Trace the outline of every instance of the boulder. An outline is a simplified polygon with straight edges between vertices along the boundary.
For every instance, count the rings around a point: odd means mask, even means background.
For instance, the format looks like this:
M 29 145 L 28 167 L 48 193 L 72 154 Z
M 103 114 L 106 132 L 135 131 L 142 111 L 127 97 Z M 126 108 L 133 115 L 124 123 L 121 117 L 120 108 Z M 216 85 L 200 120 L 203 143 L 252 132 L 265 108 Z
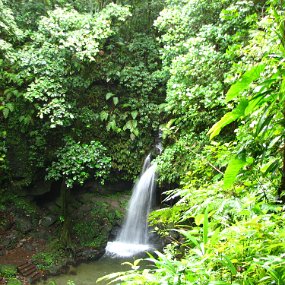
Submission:
M 111 241 L 115 240 L 118 236 L 121 230 L 121 226 L 119 225 L 115 225 L 112 229 L 109 235 L 109 238 L 107 238 Z
M 33 226 L 30 218 L 28 217 L 22 217 L 20 218 L 16 218 L 16 227 L 19 232 L 23 234 L 25 234 L 29 232 L 33 229 Z
M 57 218 L 55 216 L 51 215 L 47 216 L 45 216 L 40 219 L 39 224 L 41 226 L 45 227 L 45 228 L 49 227 L 54 224 L 57 220 Z
M 79 262 L 88 261 L 92 261 L 97 260 L 104 255 L 105 251 L 105 248 L 101 249 L 89 248 L 82 248 L 76 252 L 76 261 Z

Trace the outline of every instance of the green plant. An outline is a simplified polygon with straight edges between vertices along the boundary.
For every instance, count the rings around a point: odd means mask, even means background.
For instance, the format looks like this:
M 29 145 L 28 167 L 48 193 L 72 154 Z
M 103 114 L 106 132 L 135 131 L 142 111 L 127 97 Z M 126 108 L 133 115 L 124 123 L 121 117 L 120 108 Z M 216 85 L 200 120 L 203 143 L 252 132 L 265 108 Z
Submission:
M 98 179 L 103 183 L 104 180 L 108 174 L 110 167 L 111 158 L 105 155 L 106 150 L 100 142 L 91 141 L 89 144 L 83 144 L 77 143 L 71 139 L 67 139 L 66 145 L 62 148 L 57 151 L 57 161 L 53 162 L 52 166 L 48 170 L 47 179 L 51 179 L 58 180 L 63 177 L 67 187 L 70 188 L 76 183 L 78 183 L 82 185 L 89 176 L 93 171 L 93 176 Z
M 45 251 L 40 252 L 33 255 L 32 258 L 33 263 L 36 265 L 38 269 L 43 270 L 47 270 L 53 269 L 54 266 L 62 265 L 62 263 L 66 261 L 66 255 L 65 248 L 63 248 L 59 241 L 55 240 L 57 241 L 50 242 L 47 247 Z
M 38 268 L 42 270 L 46 270 L 55 264 L 56 255 L 54 253 L 48 252 L 41 252 L 43 253 L 38 253 L 34 255 L 33 255 L 32 259 L 35 264 L 36 264 Z
M 5 278 L 11 278 L 16 276 L 17 272 L 17 270 L 15 266 L 11 265 L 1 265 L 0 268 L 0 275 Z
M 76 241 L 82 246 L 89 246 L 99 248 L 107 243 L 110 230 L 117 220 L 122 217 L 122 213 L 119 211 L 110 207 L 107 203 L 98 201 L 93 204 L 93 207 L 90 212 L 90 216 L 86 219 L 78 221 L 75 221 L 74 226 L 72 232 L 72 236 L 76 237 Z
M 9 278 L 7 282 L 7 285 L 21 285 L 22 284 L 21 281 L 15 278 Z

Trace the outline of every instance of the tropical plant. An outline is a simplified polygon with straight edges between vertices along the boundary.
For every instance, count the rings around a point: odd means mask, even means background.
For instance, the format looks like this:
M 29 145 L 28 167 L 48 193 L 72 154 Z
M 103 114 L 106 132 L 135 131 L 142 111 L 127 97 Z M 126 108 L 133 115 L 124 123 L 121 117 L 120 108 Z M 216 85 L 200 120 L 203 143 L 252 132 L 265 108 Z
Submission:
M 284 7 L 282 1 L 265 1 L 254 7 L 255 2 L 247 1 L 222 2 L 223 6 L 211 1 L 172 1 L 167 10 L 163 12 L 158 24 L 166 27 L 162 39 L 168 43 L 164 48 L 164 63 L 170 72 L 166 108 L 170 113 L 171 120 L 165 126 L 165 144 L 169 145 L 158 160 L 162 181 L 180 182 L 177 188 L 167 192 L 168 196 L 165 200 L 166 206 L 150 215 L 151 226 L 165 237 L 171 237 L 170 243 L 161 252 L 157 252 L 148 259 L 154 266 L 149 269 L 139 269 L 137 263 L 130 272 L 113 274 L 102 279 L 123 284 L 220 284 L 281 284 L 285 283 L 284 259 L 285 255 L 283 218 L 284 214 L 282 202 L 284 173 L 283 164 L 284 79 L 283 64 Z M 201 91 L 202 81 L 218 82 L 212 78 L 218 74 L 207 65 L 218 53 L 225 68 L 221 70 L 221 90 L 211 88 L 212 94 L 208 107 L 205 103 L 206 94 Z M 187 26 L 193 23 L 192 33 L 207 31 L 206 43 L 200 60 L 198 51 L 194 59 L 202 63 L 196 67 L 184 54 L 188 52 L 189 46 L 196 50 L 195 44 L 201 45 L 198 39 L 187 42 Z M 197 107 L 208 113 L 202 118 L 206 120 L 208 114 L 218 116 L 221 109 L 230 110 L 221 119 L 211 116 L 216 122 L 209 131 L 210 124 L 205 123 L 203 128 L 198 127 L 196 116 Z M 212 9 L 204 19 L 198 12 L 207 3 Z M 208 142 L 198 133 L 202 130 L 208 132 L 213 142 Z M 186 10 L 190 14 L 196 12 L 188 23 L 185 17 L 179 22 L 179 14 L 187 15 Z M 229 46 L 223 50 L 223 41 L 217 41 L 217 30 L 223 31 L 221 39 Z M 216 45 L 212 52 L 213 58 L 208 49 L 206 58 L 204 52 L 214 41 Z M 199 70 L 203 70 L 197 80 L 190 80 Z M 216 24 L 211 23 L 218 13 L 220 17 Z M 174 171 L 167 170 L 174 165 Z M 241 28 L 236 30 L 235 23 Z M 166 205 L 175 204 L 171 208 Z M 222 95 L 226 94 L 225 102 Z M 176 168 L 180 174 L 175 173 Z M 187 90 L 191 90 L 187 96 Z

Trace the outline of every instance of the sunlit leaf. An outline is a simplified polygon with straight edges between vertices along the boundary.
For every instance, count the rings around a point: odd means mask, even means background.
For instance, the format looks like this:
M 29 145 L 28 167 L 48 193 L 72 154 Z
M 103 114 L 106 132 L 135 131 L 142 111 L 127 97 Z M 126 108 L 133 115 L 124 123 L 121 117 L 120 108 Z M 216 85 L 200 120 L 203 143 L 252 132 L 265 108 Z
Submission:
M 228 165 L 224 175 L 224 189 L 228 189 L 232 186 L 236 179 L 236 177 L 238 174 L 241 168 L 245 166 L 246 164 L 246 160 L 236 157 L 232 159 L 231 159 Z
M 106 100 L 108 100 L 116 94 L 114 94 L 109 92 L 109 93 L 106 94 Z
M 232 85 L 226 95 L 226 100 L 227 102 L 233 99 L 238 96 L 241 92 L 245 90 L 249 87 L 251 83 L 259 78 L 261 73 L 265 68 L 265 64 L 261 64 L 257 65 L 252 68 L 244 73 L 242 77 L 234 84 Z
M 209 135 L 210 133 L 210 139 L 212 139 L 219 134 L 222 129 L 227 125 L 244 116 L 244 113 L 248 105 L 248 101 L 246 100 L 241 100 L 241 101 L 237 107 L 232 111 L 226 114 L 214 125 L 212 127 L 208 132 Z
M 3 112 L 4 119 L 5 118 L 7 118 L 9 114 L 9 112 L 10 112 L 8 108 L 4 108 L 2 112 Z
M 138 112 L 136 111 L 132 111 L 131 114 L 132 118 L 135 120 L 138 114 Z
M 119 101 L 118 97 L 113 97 L 113 101 L 114 105 L 117 105 Z

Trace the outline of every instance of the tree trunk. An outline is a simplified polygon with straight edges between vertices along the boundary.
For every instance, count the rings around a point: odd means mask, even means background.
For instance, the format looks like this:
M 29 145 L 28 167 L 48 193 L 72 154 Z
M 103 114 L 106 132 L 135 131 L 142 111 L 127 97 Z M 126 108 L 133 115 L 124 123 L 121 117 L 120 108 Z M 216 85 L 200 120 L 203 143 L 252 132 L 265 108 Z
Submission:
M 67 248 L 69 248 L 71 244 L 70 229 L 70 220 L 68 210 L 69 191 L 67 188 L 65 181 L 63 179 L 61 187 L 61 204 L 62 210 L 61 208 L 63 220 L 62 230 L 60 239 L 62 244 Z

